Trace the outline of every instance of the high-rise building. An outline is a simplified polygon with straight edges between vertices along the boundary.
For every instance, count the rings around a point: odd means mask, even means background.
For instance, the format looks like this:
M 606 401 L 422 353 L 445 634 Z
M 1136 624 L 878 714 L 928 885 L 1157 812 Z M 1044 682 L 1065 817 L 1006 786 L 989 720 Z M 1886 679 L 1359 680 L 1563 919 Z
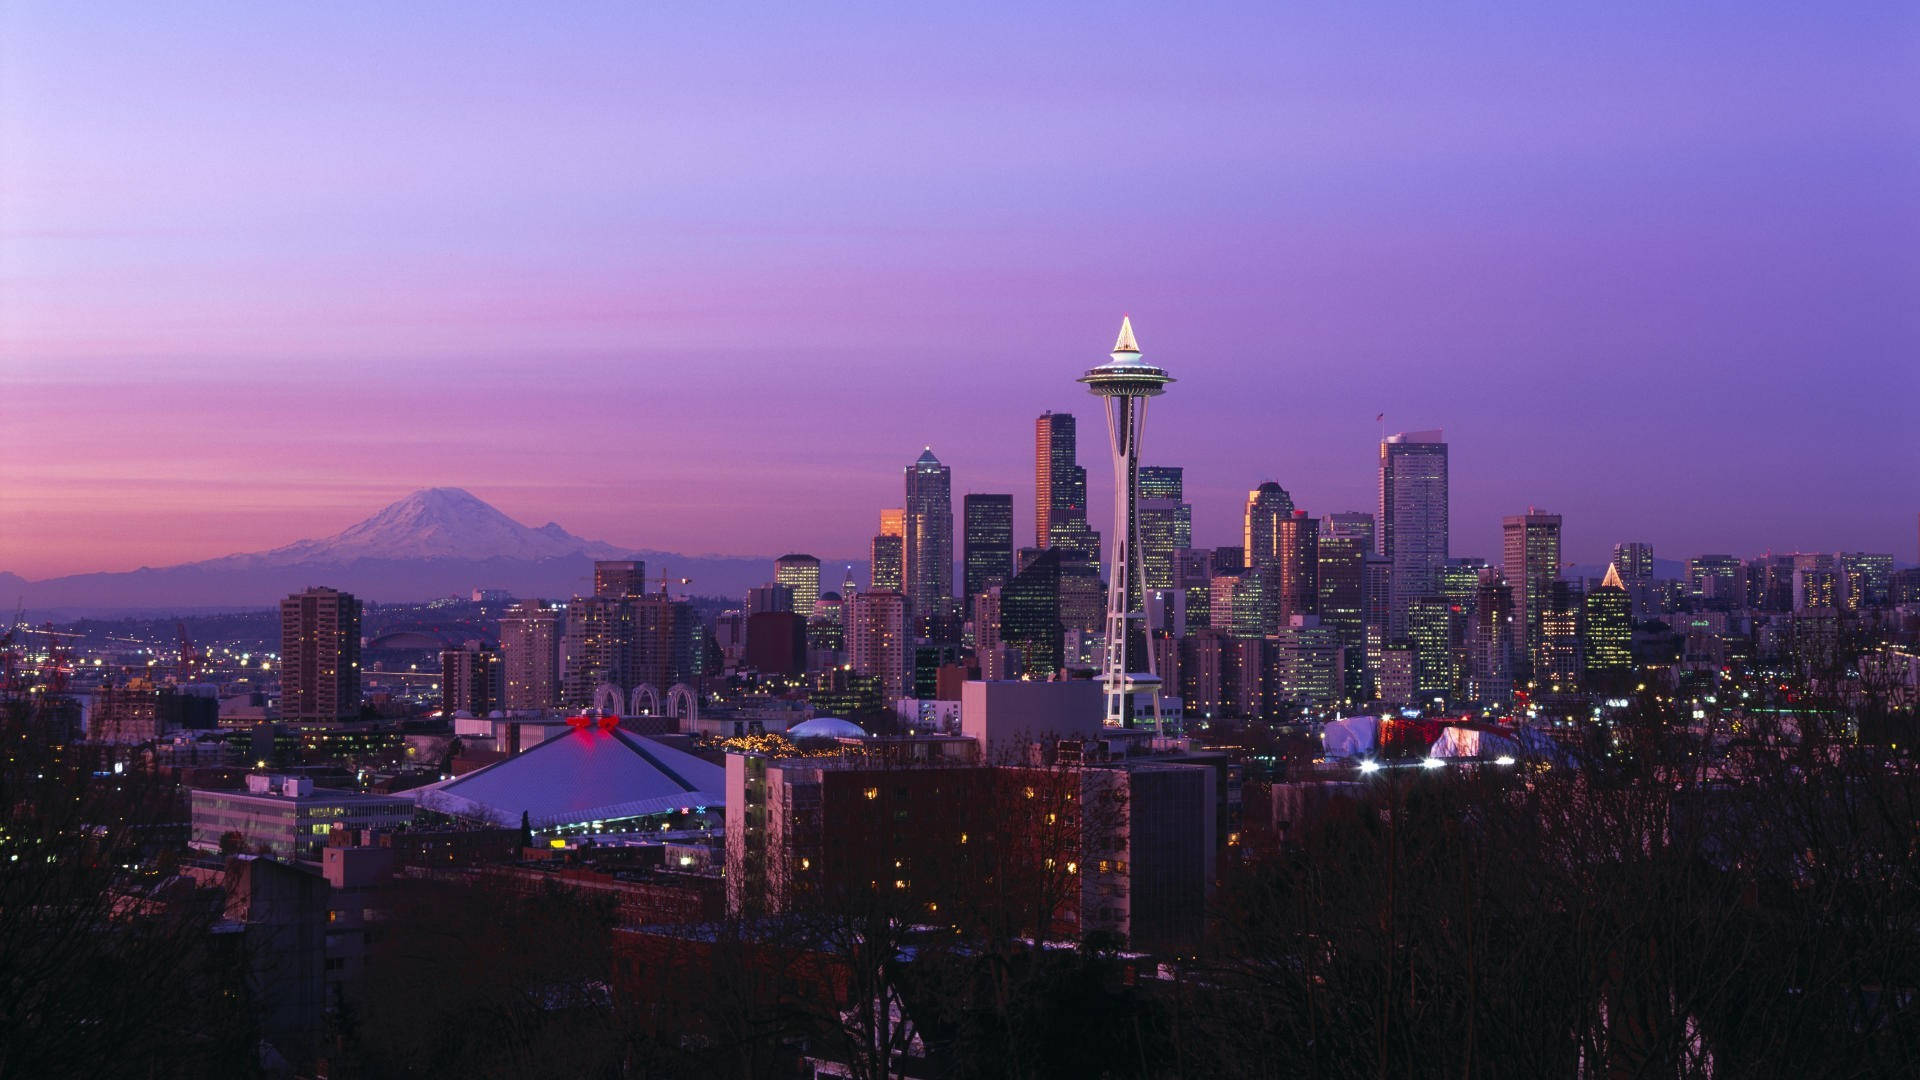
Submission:
M 1572 582 L 1555 580 L 1547 584 L 1543 603 L 1540 596 L 1535 597 L 1539 634 L 1539 645 L 1533 661 L 1533 678 L 1536 685 L 1555 692 L 1565 692 L 1577 689 L 1581 681 L 1583 665 L 1581 624 L 1582 598 Z
M 743 602 L 742 613 L 749 618 L 756 614 L 779 613 L 795 613 L 796 606 L 793 589 L 786 584 L 774 583 L 750 587 Z
M 1175 551 L 1176 577 L 1176 588 L 1184 594 L 1184 625 L 1172 627 L 1176 633 L 1186 633 L 1210 625 L 1212 554 L 1208 549 L 1187 548 Z
M 329 588 L 311 588 L 282 600 L 281 699 L 281 717 L 295 721 L 357 719 L 361 702 L 361 604 L 354 595 Z
M 1455 605 L 1441 596 L 1414 597 L 1409 604 L 1407 616 L 1407 635 L 1413 646 L 1415 698 L 1424 705 L 1436 699 L 1451 699 L 1455 694 L 1456 675 L 1455 662 Z
M 787 586 L 792 592 L 792 610 L 804 620 L 812 618 L 821 592 L 821 571 L 819 559 L 811 555 L 795 553 L 782 556 L 774 563 L 774 579 L 776 583 Z
M 873 536 L 871 548 L 870 590 L 875 591 L 900 592 L 904 585 L 903 562 L 903 537 L 882 532 Z
M 642 595 L 646 590 L 645 562 L 636 560 L 597 560 L 594 565 L 594 596 L 619 598 Z
M 562 645 L 563 667 L 561 701 L 570 708 L 584 709 L 593 705 L 600 686 L 606 684 L 617 687 L 623 698 L 636 685 L 631 670 L 633 643 L 633 601 L 623 596 L 573 597 L 567 606 L 566 630 Z
M 1543 645 L 1541 619 L 1545 600 L 1552 584 L 1559 579 L 1562 517 L 1530 508 L 1525 515 L 1506 516 L 1503 520 L 1503 573 L 1514 594 L 1515 629 L 1515 667 L 1521 680 L 1537 680 Z
M 905 471 L 905 513 L 903 537 L 903 573 L 911 619 L 926 622 L 944 610 L 953 597 L 953 522 L 950 469 L 940 463 L 929 447 Z
M 1270 707 L 1282 703 L 1292 706 L 1334 704 L 1346 696 L 1346 678 L 1344 670 L 1344 649 L 1337 633 L 1314 615 L 1296 615 L 1276 631 L 1271 691 L 1266 696 Z
M 502 707 L 503 671 L 499 655 L 495 650 L 483 647 L 478 641 L 470 641 L 460 648 L 444 650 L 441 655 L 442 667 L 442 716 L 451 717 L 458 711 L 476 717 L 486 717 L 493 711 Z
M 1629 599 L 1633 619 L 1643 619 L 1651 616 L 1654 603 L 1654 552 L 1650 542 L 1620 542 L 1614 546 L 1611 563 L 1618 573 Z
M 1632 601 L 1617 563 L 1610 566 L 1600 587 L 1587 593 L 1584 602 L 1584 672 L 1587 688 L 1591 690 L 1622 688 L 1632 671 L 1631 637 L 1632 629 Z
M 905 695 L 908 658 L 907 599 L 898 592 L 874 590 L 859 594 L 854 598 L 847 636 L 849 661 L 855 673 L 878 678 L 883 699 L 888 705 Z
M 1009 494 L 967 494 L 963 500 L 963 587 L 970 620 L 978 618 L 974 609 L 974 598 L 990 589 L 1005 584 L 1013 572 L 1013 496 Z
M 633 685 L 648 685 L 664 696 L 675 683 L 698 682 L 705 641 L 705 628 L 688 601 L 674 598 L 661 591 L 631 600 L 631 655 L 628 666 Z
M 1842 552 L 1838 559 L 1838 570 L 1845 608 L 1856 611 L 1871 608 L 1887 606 L 1890 602 L 1894 569 L 1892 554 L 1886 553 Z
M 1002 646 L 1018 655 L 1021 673 L 1028 678 L 1049 679 L 1064 666 L 1064 623 L 1062 615 L 1061 582 L 1062 551 L 1052 548 L 1038 553 L 999 590 L 997 639 Z
M 1269 632 L 1291 624 L 1293 617 L 1318 614 L 1318 572 L 1319 522 L 1301 510 L 1297 510 L 1276 525 L 1277 557 L 1273 565 L 1277 571 L 1276 622 Z
M 1276 482 L 1266 482 L 1249 492 L 1244 515 L 1244 549 L 1247 567 L 1255 569 L 1262 568 L 1280 559 L 1280 525 L 1291 519 L 1294 512 L 1294 504 L 1288 492 Z
M 1086 492 L 1085 471 L 1077 463 L 1077 437 L 1076 418 L 1071 414 L 1048 411 L 1036 419 L 1036 548 L 1051 547 L 1062 529 L 1072 535 L 1072 522 L 1086 522 Z
M 1127 317 L 1124 321 L 1108 362 L 1092 367 L 1079 379 L 1105 405 L 1115 478 L 1113 564 L 1110 572 L 1102 670 L 1106 701 L 1106 723 L 1132 726 L 1135 692 L 1146 693 L 1156 729 L 1161 725 L 1160 683 L 1147 642 L 1140 557 L 1139 462 L 1148 399 L 1162 394 L 1173 379 L 1164 368 L 1144 362 Z
M 1690 597 L 1696 601 L 1709 603 L 1715 606 L 1736 608 L 1746 606 L 1746 565 L 1733 555 L 1702 555 L 1687 560 L 1687 587 Z
M 562 637 L 561 612 L 539 600 L 526 600 L 513 604 L 501 617 L 500 651 L 504 682 L 500 708 L 507 710 L 540 710 L 558 704 L 560 697 L 560 653 Z
M 1404 634 L 1407 605 L 1413 597 L 1433 595 L 1436 572 L 1449 558 L 1449 507 L 1448 448 L 1439 429 L 1392 435 L 1380 444 L 1380 506 L 1378 522 L 1382 553 L 1392 564 L 1387 608 L 1389 637 Z
M 1477 591 L 1468 632 L 1466 681 L 1468 698 L 1483 705 L 1504 706 L 1512 700 L 1513 682 L 1512 662 L 1513 634 L 1512 592 L 1498 571 L 1490 571 L 1483 575 Z
M 1362 542 L 1365 554 L 1376 554 L 1375 539 L 1375 522 L 1373 513 L 1351 511 L 1330 514 L 1322 518 L 1322 529 L 1324 534 L 1333 537 L 1358 539 Z
M 1142 466 L 1139 470 L 1140 494 L 1140 542 L 1144 587 L 1151 592 L 1158 593 L 1173 589 L 1178 584 L 1173 552 L 1192 546 L 1192 507 L 1184 501 L 1183 471 L 1180 467 Z
M 1323 534 L 1318 540 L 1317 563 L 1317 609 L 1321 624 L 1331 632 L 1344 650 L 1345 695 L 1357 701 L 1364 697 L 1365 591 L 1366 542 L 1360 537 Z

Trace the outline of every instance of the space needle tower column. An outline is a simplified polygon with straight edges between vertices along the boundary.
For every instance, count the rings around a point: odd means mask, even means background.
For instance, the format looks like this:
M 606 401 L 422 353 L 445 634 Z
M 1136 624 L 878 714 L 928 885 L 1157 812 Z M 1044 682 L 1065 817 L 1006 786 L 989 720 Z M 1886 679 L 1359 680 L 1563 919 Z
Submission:
M 1113 543 L 1101 681 L 1105 687 L 1105 723 L 1111 727 L 1129 724 L 1131 697 L 1140 690 L 1150 693 L 1155 731 L 1161 730 L 1160 685 L 1150 641 L 1145 641 L 1144 587 L 1140 557 L 1138 505 L 1138 462 L 1149 397 L 1162 395 L 1166 384 L 1175 381 L 1164 369 L 1143 361 L 1128 318 L 1124 319 L 1109 362 L 1090 369 L 1078 381 L 1088 385 L 1090 393 L 1104 399 L 1115 477 Z M 1142 636 L 1145 672 L 1129 672 L 1128 642 L 1134 635 L 1136 623 Z

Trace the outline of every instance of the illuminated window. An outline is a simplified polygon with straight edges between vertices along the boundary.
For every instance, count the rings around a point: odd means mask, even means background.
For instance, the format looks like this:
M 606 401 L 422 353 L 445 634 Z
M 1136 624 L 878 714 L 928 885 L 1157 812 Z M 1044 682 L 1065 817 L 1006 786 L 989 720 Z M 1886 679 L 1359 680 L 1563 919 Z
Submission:
M 865 788 L 864 795 L 869 800 L 875 800 L 878 796 L 878 789 L 874 787 Z

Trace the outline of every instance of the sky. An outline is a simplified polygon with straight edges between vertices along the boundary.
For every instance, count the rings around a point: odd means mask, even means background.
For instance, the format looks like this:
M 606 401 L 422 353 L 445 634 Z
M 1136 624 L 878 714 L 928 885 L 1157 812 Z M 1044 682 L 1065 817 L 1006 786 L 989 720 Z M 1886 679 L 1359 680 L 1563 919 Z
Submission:
M 1079 373 L 1102 360 L 1126 312 L 1147 356 L 1180 379 L 1152 408 L 1143 459 L 1185 467 L 1199 545 L 1237 544 L 1246 490 L 1277 479 L 1312 513 L 1375 507 L 1380 430 L 1444 429 L 1451 447 L 1453 553 L 1498 557 L 1499 517 L 1535 507 L 1563 514 L 1566 558 L 1597 563 L 1617 540 L 1650 540 L 1659 554 L 1868 549 L 1915 559 L 1920 474 L 1920 7 L 1748 4 L 1235 5 L 5 4 L 0 14 L 0 567 L 31 578 L 201 559 L 335 532 L 420 486 L 463 486 L 518 518 L 625 545 L 693 553 L 857 555 L 924 444 L 954 469 L 954 493 L 1014 492 L 1017 538 L 1032 542 L 1033 418 L 1047 408 L 1080 414 L 1096 528 L 1108 517 L 1110 468 Z

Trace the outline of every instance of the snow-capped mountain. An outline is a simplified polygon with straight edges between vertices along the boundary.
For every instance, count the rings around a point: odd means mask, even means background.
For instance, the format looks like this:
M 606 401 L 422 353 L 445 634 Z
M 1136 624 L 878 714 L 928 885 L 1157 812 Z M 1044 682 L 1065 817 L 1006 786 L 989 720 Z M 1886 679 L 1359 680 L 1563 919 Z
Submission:
M 771 577 L 771 557 L 691 556 L 659 551 L 634 551 L 576 536 L 554 522 L 535 528 L 524 525 L 458 487 L 418 490 L 356 524 L 325 538 L 302 540 L 266 551 L 237 554 L 174 566 L 113 573 L 91 573 L 29 582 L 0 572 L 1 600 L 41 611 L 94 612 L 165 608 L 267 606 L 293 591 L 317 585 L 341 588 L 373 602 L 411 602 L 467 593 L 476 588 L 503 589 L 521 597 L 562 599 L 591 590 L 593 559 L 644 558 L 651 573 L 693 578 L 690 592 L 733 597 Z
M 261 568 L 317 564 L 345 564 L 360 560 L 411 560 L 432 559 L 536 561 L 577 556 L 618 559 L 627 553 L 611 544 L 579 538 L 552 521 L 536 529 L 522 524 L 461 488 L 426 488 L 413 493 L 343 531 L 324 538 L 303 540 L 264 552 L 236 555 L 190 565 L 209 567 Z

